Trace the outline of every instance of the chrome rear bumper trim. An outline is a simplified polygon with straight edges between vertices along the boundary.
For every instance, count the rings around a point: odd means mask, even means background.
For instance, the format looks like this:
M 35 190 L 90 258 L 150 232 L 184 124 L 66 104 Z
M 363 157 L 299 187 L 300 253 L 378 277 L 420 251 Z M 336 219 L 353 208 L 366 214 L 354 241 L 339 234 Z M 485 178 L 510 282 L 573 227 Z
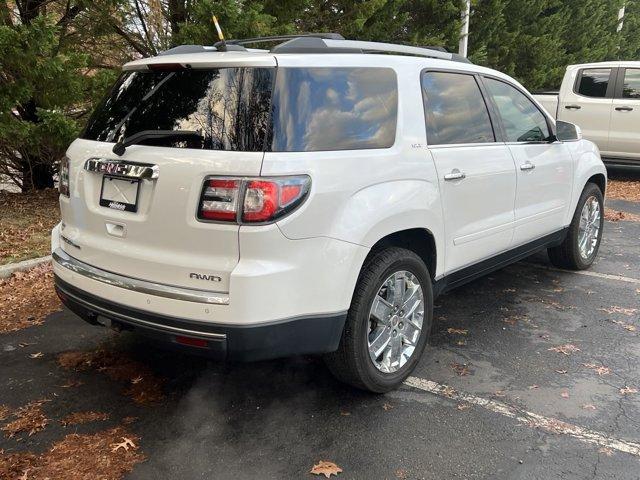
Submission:
M 59 265 L 78 274 L 86 277 L 106 284 L 140 293 L 179 300 L 208 304 L 221 305 L 229 305 L 229 296 L 221 293 L 173 286 L 151 282 L 124 276 L 99 269 L 74 258 L 69 255 L 58 247 L 52 254 L 53 261 Z

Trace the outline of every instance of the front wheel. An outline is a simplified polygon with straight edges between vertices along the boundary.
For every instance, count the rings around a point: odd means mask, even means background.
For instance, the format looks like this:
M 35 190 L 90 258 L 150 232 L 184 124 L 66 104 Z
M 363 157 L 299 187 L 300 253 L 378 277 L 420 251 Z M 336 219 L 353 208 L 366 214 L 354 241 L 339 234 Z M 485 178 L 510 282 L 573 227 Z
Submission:
M 548 249 L 548 254 L 551 261 L 557 267 L 575 270 L 582 270 L 588 268 L 594 261 L 597 255 L 601 241 L 604 223 L 604 200 L 602 192 L 596 184 L 587 183 L 578 202 L 575 212 L 566 237 L 562 244 Z
M 366 261 L 358 280 L 338 350 L 325 356 L 325 362 L 334 375 L 340 380 L 361 389 L 381 393 L 397 388 L 409 375 L 419 360 L 427 342 L 432 322 L 433 294 L 429 272 L 421 258 L 411 251 L 405 249 L 392 247 L 377 252 Z

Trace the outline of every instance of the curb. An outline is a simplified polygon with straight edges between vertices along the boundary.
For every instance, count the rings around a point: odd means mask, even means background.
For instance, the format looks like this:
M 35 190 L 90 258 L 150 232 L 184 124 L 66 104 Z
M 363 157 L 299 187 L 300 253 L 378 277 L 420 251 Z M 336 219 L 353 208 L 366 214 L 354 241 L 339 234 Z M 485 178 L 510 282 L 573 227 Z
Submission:
M 9 264 L 0 266 L 0 279 L 8 278 L 15 272 L 28 270 L 43 263 L 50 262 L 52 258 L 51 255 L 48 255 L 43 257 L 32 259 L 27 260 L 16 263 Z

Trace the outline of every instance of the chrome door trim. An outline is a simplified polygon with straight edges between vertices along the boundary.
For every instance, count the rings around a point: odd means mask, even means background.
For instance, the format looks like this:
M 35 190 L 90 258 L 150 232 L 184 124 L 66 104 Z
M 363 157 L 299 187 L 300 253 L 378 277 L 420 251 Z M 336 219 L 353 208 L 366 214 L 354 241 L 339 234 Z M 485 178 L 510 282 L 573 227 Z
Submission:
M 91 172 L 99 173 L 130 178 L 145 179 L 157 179 L 159 175 L 159 167 L 155 165 L 130 162 L 105 158 L 90 158 L 85 163 L 84 170 Z
M 58 265 L 90 279 L 120 288 L 141 293 L 178 300 L 217 305 L 229 305 L 229 296 L 222 293 L 195 289 L 191 289 L 163 284 L 132 278 L 102 270 L 85 263 L 72 257 L 58 247 L 52 254 L 53 261 Z

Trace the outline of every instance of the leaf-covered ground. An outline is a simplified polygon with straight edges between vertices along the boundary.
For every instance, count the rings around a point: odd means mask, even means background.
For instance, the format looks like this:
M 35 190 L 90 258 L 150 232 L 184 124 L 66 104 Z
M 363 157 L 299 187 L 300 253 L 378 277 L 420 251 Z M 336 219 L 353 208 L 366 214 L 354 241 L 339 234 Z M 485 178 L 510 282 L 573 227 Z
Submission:
M 50 264 L 42 264 L 26 272 L 17 272 L 7 279 L 0 279 L 0 334 L 17 330 L 42 323 L 45 318 L 53 312 L 62 309 L 61 304 L 55 293 L 53 286 L 53 272 Z
M 59 221 L 60 216 L 57 190 L 49 189 L 39 192 L 25 194 L 0 191 L 0 265 L 6 264 L 43 256 L 49 254 L 50 246 L 50 231 Z

